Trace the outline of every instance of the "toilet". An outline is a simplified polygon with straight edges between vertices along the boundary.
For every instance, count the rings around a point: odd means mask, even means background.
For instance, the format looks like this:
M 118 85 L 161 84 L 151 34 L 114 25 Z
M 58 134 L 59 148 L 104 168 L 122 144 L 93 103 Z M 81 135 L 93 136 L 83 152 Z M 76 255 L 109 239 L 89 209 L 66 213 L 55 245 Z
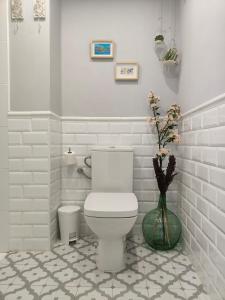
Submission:
M 137 218 L 138 208 L 138 204 L 137 199 L 133 192 L 133 150 L 129 147 L 97 147 L 92 149 L 91 157 L 92 165 L 92 191 L 86 198 L 84 206 L 84 213 L 85 219 L 89 227 L 98 236 L 98 245 L 96 262 L 99 269 L 105 272 L 110 272 L 115 273 L 120 271 L 125 268 L 125 246 L 126 236 L 134 225 Z

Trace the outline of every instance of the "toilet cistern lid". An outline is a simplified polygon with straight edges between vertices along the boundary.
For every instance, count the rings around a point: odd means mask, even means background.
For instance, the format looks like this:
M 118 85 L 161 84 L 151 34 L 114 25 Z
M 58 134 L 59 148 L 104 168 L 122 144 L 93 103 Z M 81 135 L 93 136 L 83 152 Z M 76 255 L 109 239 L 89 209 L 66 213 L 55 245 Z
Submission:
M 137 216 L 138 208 L 138 202 L 136 196 L 132 193 L 90 193 L 87 197 L 84 206 L 84 212 L 86 216 L 95 217 L 105 217 L 118 218 L 133 217 Z

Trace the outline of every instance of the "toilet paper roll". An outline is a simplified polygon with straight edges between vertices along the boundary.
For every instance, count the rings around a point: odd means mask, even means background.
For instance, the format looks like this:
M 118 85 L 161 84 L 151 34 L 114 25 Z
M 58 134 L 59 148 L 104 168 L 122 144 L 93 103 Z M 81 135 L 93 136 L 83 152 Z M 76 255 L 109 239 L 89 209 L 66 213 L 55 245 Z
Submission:
M 76 165 L 77 162 L 75 153 L 73 152 L 65 152 L 64 155 L 63 159 L 64 161 L 64 165 Z

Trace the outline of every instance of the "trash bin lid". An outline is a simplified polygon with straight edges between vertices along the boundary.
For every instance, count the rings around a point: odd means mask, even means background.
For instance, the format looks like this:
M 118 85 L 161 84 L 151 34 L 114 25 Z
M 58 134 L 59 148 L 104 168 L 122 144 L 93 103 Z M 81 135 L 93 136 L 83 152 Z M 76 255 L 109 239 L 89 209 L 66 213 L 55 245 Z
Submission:
M 80 211 L 80 207 L 78 206 L 63 206 L 59 208 L 58 211 L 58 212 L 65 213 L 72 213 Z

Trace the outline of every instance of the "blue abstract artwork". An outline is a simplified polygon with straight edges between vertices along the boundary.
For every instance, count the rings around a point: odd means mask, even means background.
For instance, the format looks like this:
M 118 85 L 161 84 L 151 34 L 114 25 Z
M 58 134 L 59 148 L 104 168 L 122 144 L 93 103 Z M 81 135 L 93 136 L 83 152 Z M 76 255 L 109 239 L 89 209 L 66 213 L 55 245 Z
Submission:
M 111 55 L 111 43 L 97 43 L 95 44 L 94 53 L 96 55 Z

